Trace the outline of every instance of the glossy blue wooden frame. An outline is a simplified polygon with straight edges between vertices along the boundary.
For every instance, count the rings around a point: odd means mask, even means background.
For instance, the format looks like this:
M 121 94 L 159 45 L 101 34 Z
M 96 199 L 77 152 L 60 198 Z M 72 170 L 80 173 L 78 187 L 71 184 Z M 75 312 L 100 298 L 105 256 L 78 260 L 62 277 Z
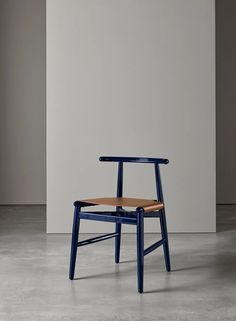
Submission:
M 72 281 L 74 278 L 75 266 L 78 247 L 91 244 L 112 238 L 115 238 L 115 262 L 119 264 L 120 258 L 121 228 L 123 224 L 136 225 L 137 231 L 137 269 L 138 289 L 139 293 L 143 293 L 144 256 L 150 253 L 162 245 L 163 245 L 166 269 L 167 271 L 171 271 L 169 248 L 168 236 L 165 212 L 164 208 L 158 211 L 152 212 L 145 212 L 142 207 L 137 208 L 136 211 L 127 211 L 117 205 L 116 211 L 87 211 L 81 212 L 82 207 L 94 206 L 96 205 L 80 201 L 74 201 L 74 217 L 72 231 L 71 249 L 70 264 L 69 277 Z M 168 164 L 170 160 L 163 158 L 130 157 L 102 156 L 99 161 L 112 162 L 118 162 L 117 196 L 118 197 L 123 197 L 123 163 L 129 162 L 136 163 L 149 163 L 154 164 L 155 175 L 157 196 L 157 201 L 164 202 L 161 180 L 160 173 L 159 164 Z M 101 235 L 78 242 L 80 221 L 82 219 L 115 223 L 116 225 L 115 232 Z M 156 217 L 160 219 L 160 223 L 162 238 L 144 250 L 144 219 L 149 217 Z
M 101 161 L 106 162 L 117 162 L 122 163 L 126 162 L 139 163 L 146 163 L 163 164 L 168 164 L 169 162 L 169 160 L 164 158 L 156 158 L 138 157 L 126 157 L 108 156 L 102 156 L 98 159 Z

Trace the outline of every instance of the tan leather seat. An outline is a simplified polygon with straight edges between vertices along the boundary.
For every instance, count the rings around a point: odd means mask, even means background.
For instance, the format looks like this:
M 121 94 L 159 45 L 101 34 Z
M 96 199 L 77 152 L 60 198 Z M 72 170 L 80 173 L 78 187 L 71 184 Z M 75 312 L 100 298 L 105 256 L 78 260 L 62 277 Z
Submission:
M 107 198 L 98 198 L 82 200 L 82 202 L 83 202 L 95 205 L 106 205 L 124 207 L 132 207 L 136 208 L 140 207 L 144 209 L 145 212 L 152 211 L 158 211 L 164 208 L 164 203 L 153 200 L 143 199 L 132 198 L 120 197 L 109 197 Z

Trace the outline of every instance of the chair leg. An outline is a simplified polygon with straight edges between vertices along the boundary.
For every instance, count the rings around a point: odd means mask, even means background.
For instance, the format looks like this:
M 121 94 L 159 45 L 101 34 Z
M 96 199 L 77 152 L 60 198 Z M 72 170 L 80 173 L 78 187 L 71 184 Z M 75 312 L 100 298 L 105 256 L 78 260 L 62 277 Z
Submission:
M 139 293 L 143 293 L 143 282 L 144 262 L 144 224 L 143 213 L 144 212 L 141 211 L 137 212 L 137 269 L 138 287 L 138 291 Z
M 165 238 L 166 240 L 163 245 L 164 254 L 165 260 L 166 269 L 168 272 L 171 271 L 170 257 L 169 250 L 168 234 L 166 220 L 165 214 L 165 210 L 163 210 L 161 211 L 160 222 L 161 228 L 162 238 Z
M 120 223 L 116 223 L 116 227 L 115 232 L 119 234 L 115 237 L 115 263 L 119 263 L 120 259 L 120 251 L 121 235 L 121 225 Z
M 74 212 L 73 226 L 72 230 L 71 249 L 70 260 L 69 279 L 72 280 L 74 279 L 75 266 L 77 253 L 77 249 L 79 233 L 80 219 L 79 217 L 80 207 L 75 207 Z

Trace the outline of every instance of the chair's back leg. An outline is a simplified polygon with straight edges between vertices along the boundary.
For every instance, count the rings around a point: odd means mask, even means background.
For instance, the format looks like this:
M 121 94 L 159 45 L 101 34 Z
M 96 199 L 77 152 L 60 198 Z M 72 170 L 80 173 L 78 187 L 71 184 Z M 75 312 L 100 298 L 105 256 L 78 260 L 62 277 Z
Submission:
M 121 235 L 121 225 L 120 223 L 116 223 L 116 227 L 115 232 L 119 234 L 115 237 L 115 263 L 119 263 L 120 259 L 120 251 Z
M 165 241 L 163 244 L 163 246 L 165 261 L 166 269 L 168 272 L 171 271 L 170 257 L 169 250 L 168 234 L 166 220 L 165 213 L 165 209 L 161 210 L 161 214 L 160 219 L 161 230 L 162 238 L 166 240 Z
M 143 284 L 144 264 L 144 222 L 143 213 L 142 211 L 138 211 L 137 214 L 137 269 L 138 287 L 138 291 L 139 293 L 143 293 Z
M 165 257 L 166 270 L 169 271 L 171 270 L 170 259 L 169 248 L 168 235 L 167 226 L 166 222 L 165 209 L 162 209 L 161 212 L 160 221 L 162 237 L 165 241 L 163 244 L 164 255 Z M 161 178 L 159 166 L 158 164 L 155 164 L 155 173 L 156 181 L 157 197 L 158 201 L 163 202 L 164 202 L 164 200 L 162 188 Z
M 121 223 L 116 223 L 116 225 L 115 232 L 119 234 L 115 237 L 115 263 L 119 263 L 120 259 L 120 252 L 121 234 Z M 118 170 L 117 189 L 117 197 L 122 197 L 123 195 L 123 163 L 121 162 L 119 162 L 118 166 Z M 116 207 L 116 211 L 118 211 L 122 209 L 121 207 Z
M 77 251 L 78 241 L 79 233 L 80 219 L 79 217 L 80 207 L 75 206 L 74 213 L 73 225 L 72 230 L 71 248 L 70 261 L 69 275 L 69 279 L 73 280 L 74 278 L 75 267 Z

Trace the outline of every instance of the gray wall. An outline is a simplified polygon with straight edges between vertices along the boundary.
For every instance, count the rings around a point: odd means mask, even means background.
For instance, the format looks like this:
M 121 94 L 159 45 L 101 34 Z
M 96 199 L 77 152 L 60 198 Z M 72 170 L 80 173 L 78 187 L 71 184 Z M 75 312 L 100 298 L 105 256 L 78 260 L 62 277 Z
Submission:
M 71 232 L 73 200 L 89 197 L 114 195 L 116 188 L 116 167 L 112 164 L 99 164 L 98 155 L 163 156 L 170 159 L 170 164 L 162 167 L 169 230 L 179 232 L 215 231 L 215 31 L 215 0 L 104 0 L 100 1 L 90 0 L 47 0 L 47 7 L 47 202 L 47 224 L 48 232 Z M 147 166 L 126 164 L 125 169 L 125 195 L 155 198 L 153 169 Z M 114 227 L 100 223 L 82 222 L 82 232 L 96 232 L 109 231 Z M 146 231 L 153 232 L 157 231 L 157 221 L 147 220 Z
M 216 0 L 216 39 L 217 49 L 216 53 L 217 61 L 217 88 L 216 92 L 217 94 L 217 203 L 236 203 L 236 119 L 236 39 L 235 35 L 236 27 L 236 0 Z
M 46 122 L 46 53 L 46 5 L 45 0 L 0 0 L 0 152 L 0 204 L 10 204 L 45 203 L 46 199 Z

